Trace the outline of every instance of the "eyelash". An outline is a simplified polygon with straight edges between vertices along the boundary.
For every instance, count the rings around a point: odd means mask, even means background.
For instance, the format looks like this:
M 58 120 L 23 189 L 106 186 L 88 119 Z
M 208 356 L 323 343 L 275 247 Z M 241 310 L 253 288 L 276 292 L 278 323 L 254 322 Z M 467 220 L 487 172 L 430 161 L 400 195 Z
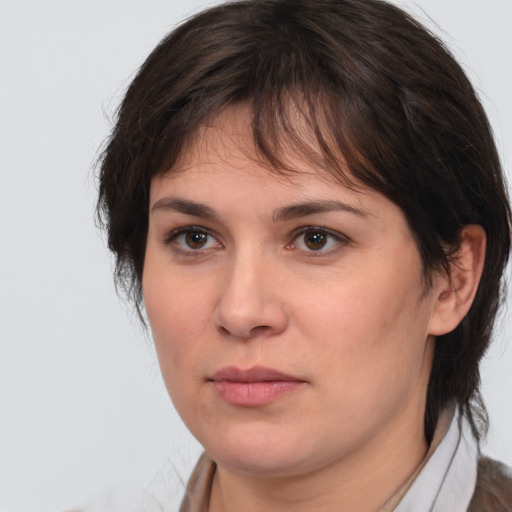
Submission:
M 291 249 L 296 248 L 297 240 L 309 233 L 326 237 L 329 244 L 329 239 L 335 242 L 335 246 L 327 249 L 321 248 L 317 250 L 298 249 L 305 253 L 309 257 L 317 257 L 328 256 L 338 251 L 341 247 L 349 245 L 350 239 L 340 233 L 334 232 L 325 228 L 317 226 L 305 226 L 294 231 L 292 235 L 292 241 L 285 247 Z
M 218 241 L 218 237 L 210 232 L 209 230 L 200 226 L 184 226 L 171 231 L 164 240 L 164 244 L 173 246 L 173 250 L 184 256 L 191 257 L 200 257 L 209 249 L 222 247 L 222 243 Z M 291 250 L 296 249 L 298 240 L 303 236 L 309 233 L 326 237 L 328 245 L 330 240 L 335 242 L 335 246 L 327 249 L 321 247 L 317 250 L 311 249 L 298 249 L 309 257 L 317 257 L 328 256 L 338 251 L 341 247 L 346 246 L 350 243 L 350 239 L 344 235 L 327 229 L 322 227 L 312 226 L 305 226 L 295 230 L 291 235 L 292 240 L 284 248 Z M 189 235 L 192 234 L 206 235 L 207 239 L 212 238 L 216 241 L 217 247 L 200 247 L 196 249 L 189 246 L 188 248 L 180 247 L 177 243 L 178 238 L 183 235 Z M 301 241 L 305 244 L 304 240 Z
M 200 226 L 185 226 L 178 228 L 171 231 L 164 240 L 164 244 L 172 246 L 173 250 L 182 255 L 189 257 L 198 257 L 204 254 L 205 251 L 211 247 L 194 249 L 190 247 L 188 248 L 180 247 L 177 243 L 178 238 L 183 235 L 192 234 L 196 234 L 205 235 L 209 238 L 213 238 L 216 242 L 218 246 L 222 246 L 215 236 L 206 229 Z

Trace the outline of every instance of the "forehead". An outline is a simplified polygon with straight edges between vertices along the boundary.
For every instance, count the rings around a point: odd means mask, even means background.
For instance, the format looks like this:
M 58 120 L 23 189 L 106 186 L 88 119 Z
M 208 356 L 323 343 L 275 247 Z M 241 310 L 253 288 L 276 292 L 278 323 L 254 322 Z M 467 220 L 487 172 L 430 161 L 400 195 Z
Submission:
M 167 181 L 186 183 L 208 179 L 214 171 L 219 179 L 221 173 L 229 172 L 234 185 L 242 186 L 250 176 L 254 184 L 269 189 L 278 187 L 287 188 L 301 194 L 307 194 L 308 189 L 316 189 L 316 195 L 322 188 L 328 191 L 335 185 L 343 185 L 338 190 L 353 193 L 353 201 L 359 201 L 359 196 L 373 195 L 374 191 L 353 180 L 347 179 L 348 169 L 341 155 L 338 160 L 338 166 L 343 171 L 327 170 L 320 162 L 320 149 L 316 145 L 312 134 L 308 132 L 303 120 L 299 117 L 296 128 L 304 143 L 303 151 L 299 151 L 288 142 L 286 135 L 274 142 L 280 165 L 273 165 L 266 156 L 256 147 L 252 125 L 252 112 L 249 106 L 243 104 L 227 108 L 219 115 L 201 125 L 190 138 L 174 164 L 168 169 L 158 174 L 153 180 L 153 185 Z
M 252 127 L 253 115 L 251 107 L 245 103 L 228 107 L 199 126 L 188 138 L 176 161 L 168 168 L 158 173 L 170 177 L 179 175 L 190 169 L 210 168 L 215 164 L 222 165 L 222 161 L 231 167 L 260 174 L 270 180 L 272 174 L 279 181 L 293 183 L 298 181 L 299 176 L 308 176 L 330 183 L 340 183 L 351 189 L 365 194 L 371 190 L 352 176 L 343 156 L 337 151 L 330 149 L 332 153 L 339 153 L 335 162 L 326 163 L 318 142 L 318 134 L 315 135 L 304 117 L 296 112 L 296 108 L 291 107 L 290 117 L 293 121 L 294 126 L 285 126 L 274 136 L 259 131 L 256 135 Z M 327 141 L 330 137 L 327 131 L 321 136 Z
M 177 208 L 183 210 L 183 200 L 197 204 L 194 211 L 214 211 L 214 216 L 224 220 L 255 219 L 281 220 L 319 213 L 336 211 L 358 223 L 372 224 L 382 230 L 397 231 L 407 238 L 411 236 L 405 217 L 397 205 L 375 190 L 363 186 L 347 187 L 324 169 L 283 146 L 281 153 L 287 167 L 284 172 L 271 166 L 260 156 L 255 148 L 251 126 L 251 113 L 246 107 L 233 107 L 200 128 L 173 167 L 153 178 L 151 186 L 150 209 L 154 211 L 182 205 Z

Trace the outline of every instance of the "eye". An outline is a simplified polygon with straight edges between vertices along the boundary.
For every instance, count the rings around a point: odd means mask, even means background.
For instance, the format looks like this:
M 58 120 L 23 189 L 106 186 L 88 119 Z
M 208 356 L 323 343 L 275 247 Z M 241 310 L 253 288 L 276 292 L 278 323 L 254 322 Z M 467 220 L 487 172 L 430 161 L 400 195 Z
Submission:
M 191 252 L 199 251 L 217 247 L 220 247 L 221 245 L 216 238 L 206 231 L 200 228 L 190 227 L 185 227 L 172 231 L 165 241 L 165 243 L 170 244 L 182 251 Z
M 325 248 L 329 241 L 329 238 L 327 234 L 322 232 L 308 231 L 302 237 L 302 242 L 304 246 L 311 250 L 315 251 L 320 250 Z
M 295 236 L 290 248 L 297 249 L 303 251 L 310 252 L 327 253 L 334 250 L 339 246 L 349 242 L 341 235 L 335 234 L 322 228 L 309 227 L 298 232 Z

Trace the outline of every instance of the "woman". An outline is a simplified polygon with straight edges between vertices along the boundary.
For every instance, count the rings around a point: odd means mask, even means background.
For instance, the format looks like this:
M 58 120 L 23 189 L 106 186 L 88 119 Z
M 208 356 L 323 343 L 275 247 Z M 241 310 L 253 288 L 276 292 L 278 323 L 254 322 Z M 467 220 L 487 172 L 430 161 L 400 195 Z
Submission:
M 182 511 L 286 510 L 433 511 L 512 510 L 512 480 L 505 467 L 479 455 L 478 442 L 486 427 L 485 410 L 479 396 L 479 363 L 488 345 L 500 297 L 502 271 L 508 258 L 510 213 L 499 162 L 486 116 L 466 76 L 441 43 L 396 7 L 377 0 L 299 1 L 235 1 L 198 14 L 170 34 L 151 54 L 128 90 L 101 165 L 99 205 L 117 261 L 117 276 L 149 319 L 164 380 L 176 408 L 205 451 L 189 483 Z

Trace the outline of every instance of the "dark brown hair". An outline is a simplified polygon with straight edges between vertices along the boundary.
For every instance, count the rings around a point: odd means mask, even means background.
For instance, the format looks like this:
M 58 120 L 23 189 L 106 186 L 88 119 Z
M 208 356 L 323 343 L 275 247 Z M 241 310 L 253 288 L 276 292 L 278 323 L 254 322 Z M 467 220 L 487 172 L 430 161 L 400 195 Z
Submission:
M 487 235 L 486 259 L 480 286 L 468 315 L 454 331 L 438 338 L 428 391 L 425 424 L 426 438 L 430 441 L 441 409 L 452 401 L 469 417 L 476 435 L 487 427 L 485 412 L 479 393 L 479 362 L 488 346 L 501 295 L 503 269 L 508 257 L 510 241 L 510 214 L 501 167 L 486 115 L 467 77 L 441 42 L 401 10 L 381 0 L 242 0 L 216 6 L 189 19 L 164 39 L 150 55 L 131 84 L 120 107 L 114 129 L 100 162 L 99 216 L 107 230 L 109 246 L 116 256 L 116 276 L 139 308 L 148 220 L 150 179 L 159 173 L 169 171 L 200 125 L 234 103 L 251 106 L 253 138 L 260 155 L 276 172 L 290 172 L 282 160 L 282 148 L 291 148 L 345 184 L 366 186 L 382 193 L 401 208 L 414 235 L 423 262 L 426 288 L 433 270 L 449 272 L 450 254 L 457 248 L 462 227 L 469 224 L 481 224 Z

